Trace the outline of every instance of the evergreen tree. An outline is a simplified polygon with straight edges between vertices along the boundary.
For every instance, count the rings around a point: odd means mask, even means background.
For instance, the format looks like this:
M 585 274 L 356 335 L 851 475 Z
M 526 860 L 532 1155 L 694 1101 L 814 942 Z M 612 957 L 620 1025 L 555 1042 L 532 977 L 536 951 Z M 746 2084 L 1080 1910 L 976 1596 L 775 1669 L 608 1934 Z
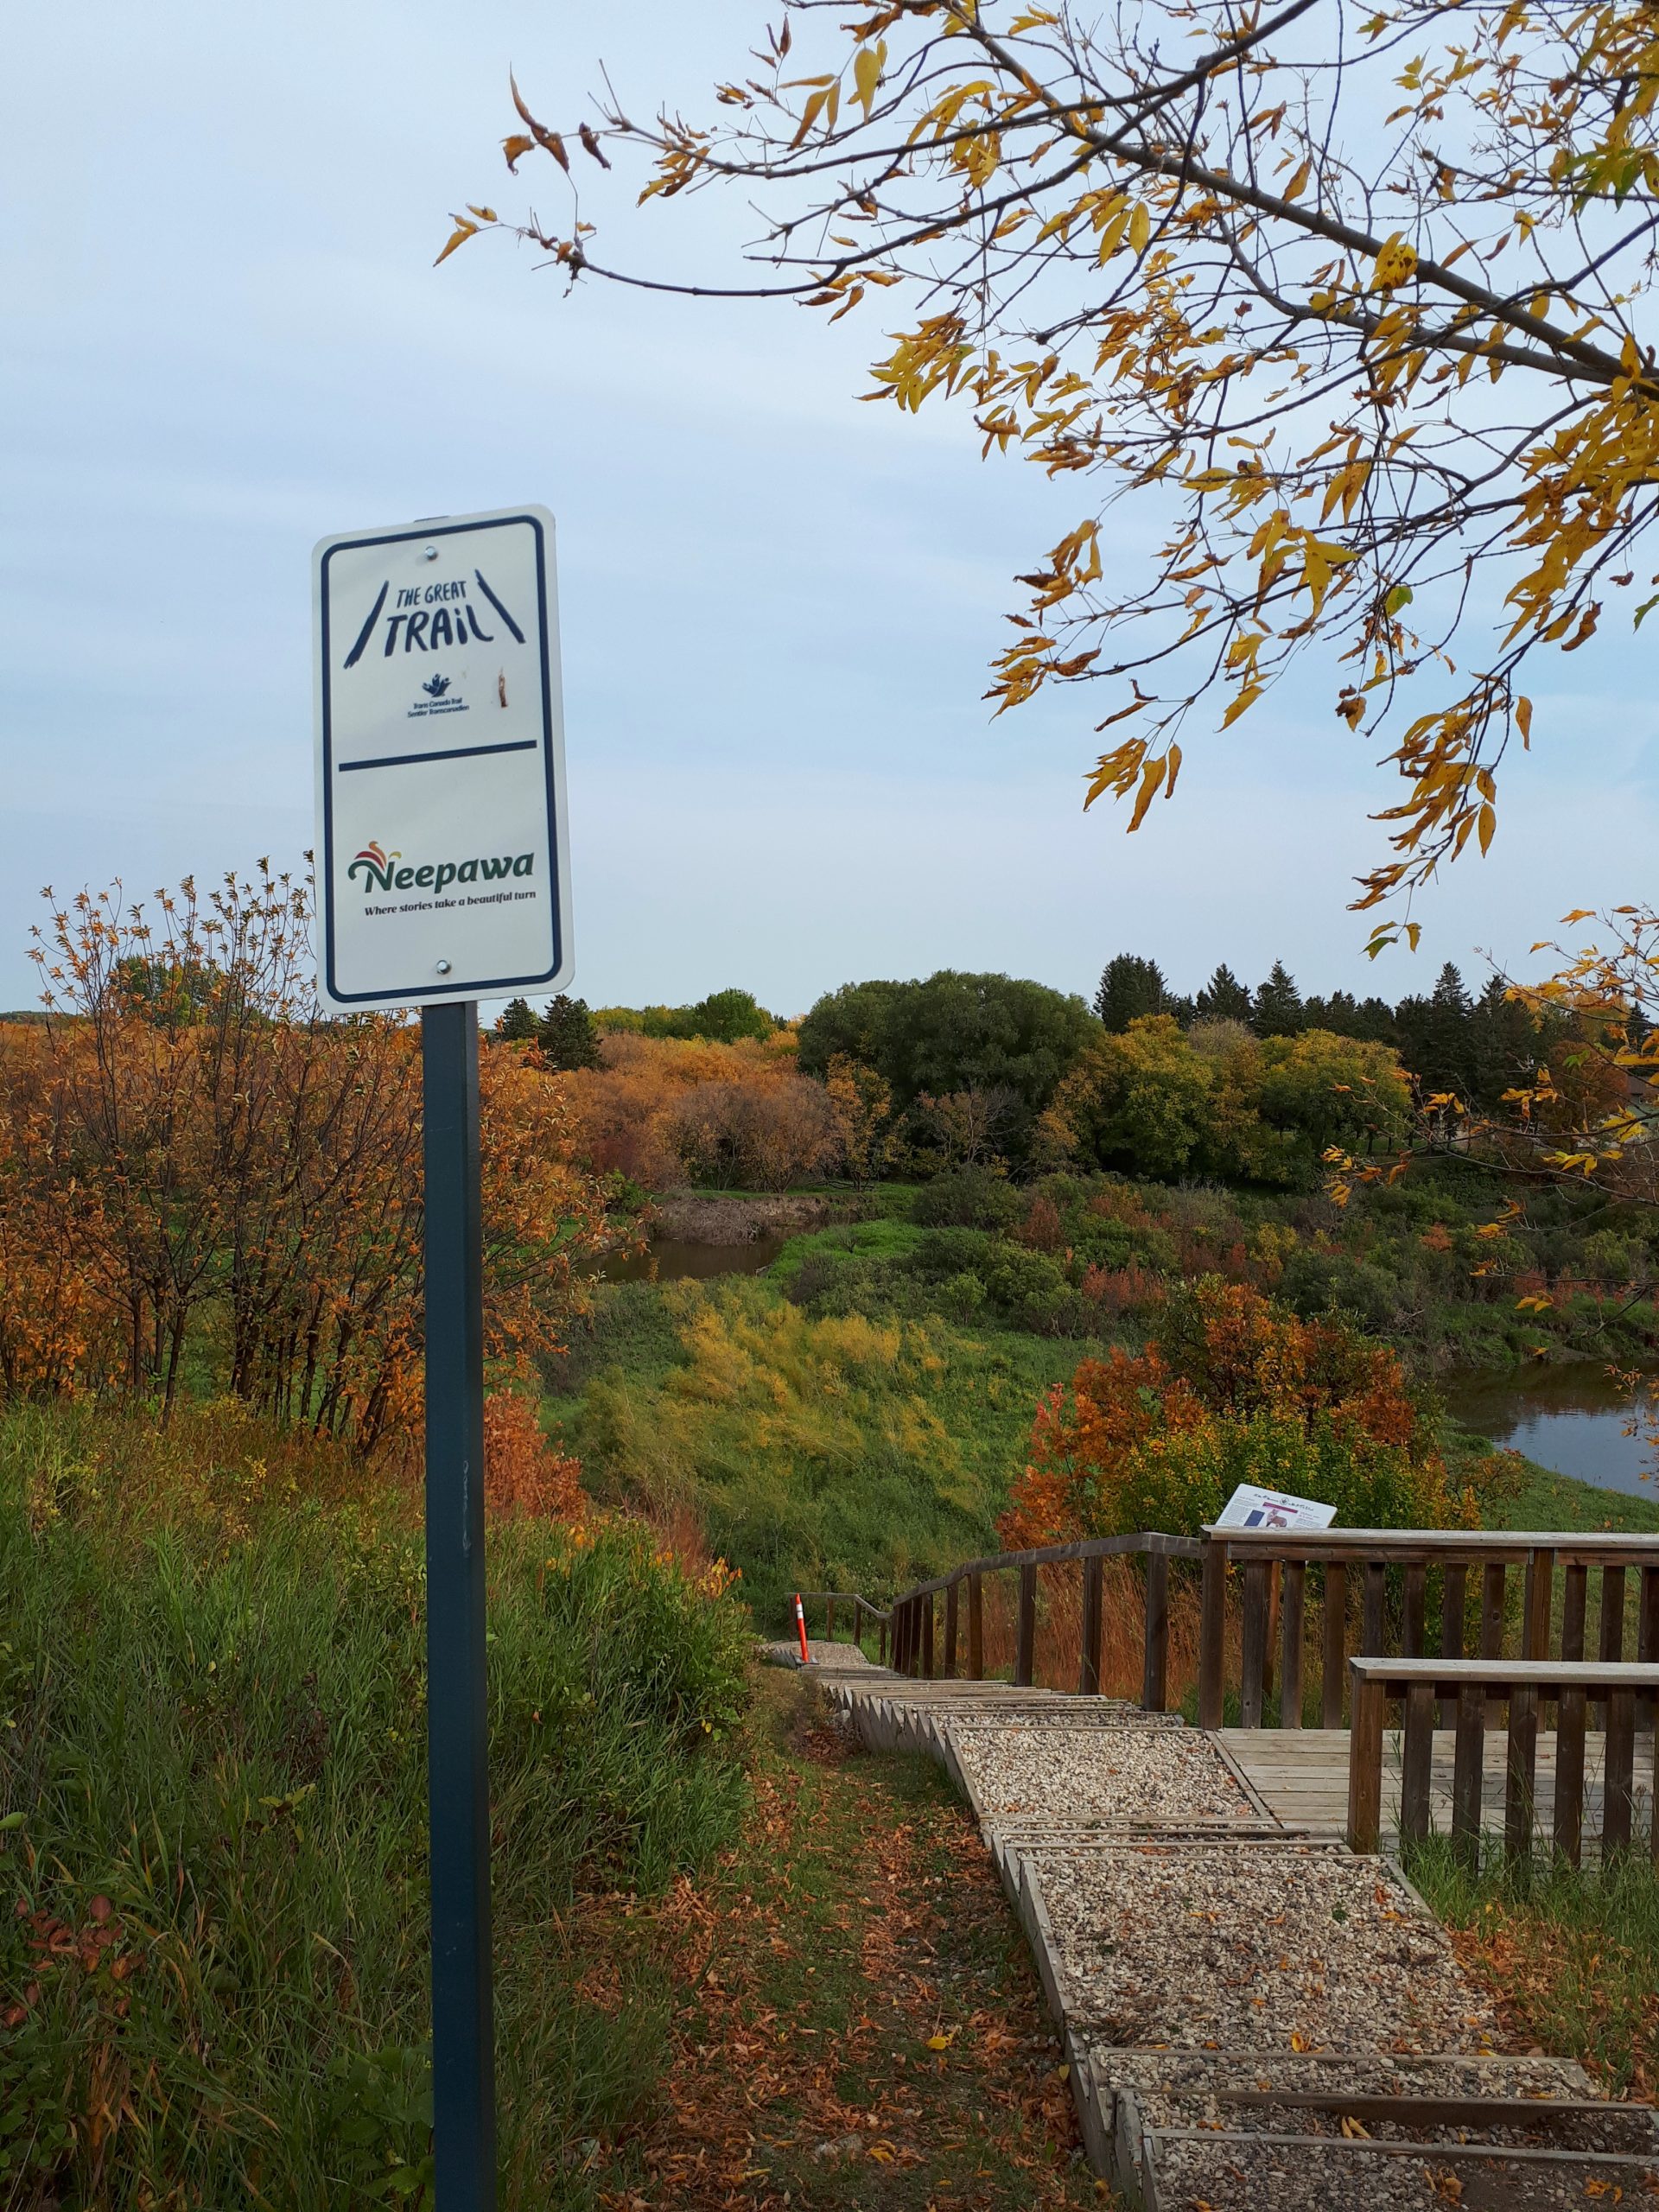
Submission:
M 537 1019 L 524 997 L 518 996 L 511 1000 L 495 1022 L 493 1034 L 500 1041 L 527 1042 L 536 1038 L 537 1032 Z
M 1251 996 L 1249 990 L 1225 964 L 1218 964 L 1207 983 L 1198 993 L 1194 1009 L 1199 1020 L 1231 1020 L 1248 1022 L 1251 1013 Z
M 1396 1045 L 1398 1040 L 1394 1010 L 1381 996 L 1372 995 L 1360 1002 L 1357 1009 L 1354 1034 L 1362 1040 Z
M 1403 1059 L 1427 1094 L 1449 1093 L 1468 1101 L 1477 1089 L 1472 1021 L 1473 1006 L 1457 967 L 1448 962 L 1443 968 L 1429 996 L 1403 999 L 1395 1015 Z
M 1486 1112 L 1500 1110 L 1505 1091 L 1524 1086 L 1534 1077 L 1541 1057 L 1539 1033 L 1526 1007 L 1508 1000 L 1504 980 L 1495 975 L 1489 980 L 1471 1013 L 1469 1057 L 1471 1103 Z
M 1299 1033 L 1306 1025 L 1302 1000 L 1294 980 L 1281 961 L 1274 962 L 1267 980 L 1259 987 L 1250 1005 L 1249 1024 L 1259 1037 L 1286 1036 Z
M 1125 1033 L 1133 1019 L 1169 1011 L 1169 995 L 1162 971 L 1155 961 L 1124 953 L 1113 957 L 1103 970 L 1093 1004 L 1095 1013 L 1108 1032 Z
M 561 994 L 550 1001 L 534 1031 L 542 1055 L 551 1068 L 570 1071 L 599 1065 L 598 1037 L 587 1001 Z

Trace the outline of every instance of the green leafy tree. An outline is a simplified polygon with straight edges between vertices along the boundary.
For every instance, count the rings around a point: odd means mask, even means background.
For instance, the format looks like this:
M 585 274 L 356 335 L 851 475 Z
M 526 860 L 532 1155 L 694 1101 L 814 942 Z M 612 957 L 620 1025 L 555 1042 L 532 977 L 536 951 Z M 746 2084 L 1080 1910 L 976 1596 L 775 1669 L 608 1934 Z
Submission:
M 537 1020 L 526 999 L 517 995 L 510 1001 L 493 1026 L 494 1036 L 502 1042 L 524 1043 L 534 1040 L 537 1034 Z
M 1135 1019 L 1172 1011 L 1165 976 L 1156 961 L 1128 954 L 1116 955 L 1104 968 L 1093 1002 L 1094 1012 L 1108 1031 L 1122 1033 Z
M 1410 1135 L 1413 1101 L 1409 1085 L 1391 1047 L 1318 1030 L 1306 1030 L 1297 1035 L 1271 1037 L 1262 1040 L 1255 1106 L 1261 1121 L 1269 1128 L 1294 1134 L 1306 1141 L 1303 1166 L 1311 1174 L 1326 1148 L 1337 1144 L 1351 1152 L 1398 1147 Z
M 1251 993 L 1227 965 L 1219 963 L 1206 984 L 1199 991 L 1194 1002 L 1197 1018 L 1205 1020 L 1233 1020 L 1248 1022 L 1251 1014 Z
M 798 1061 L 802 1072 L 823 1079 L 829 1076 L 832 1062 L 839 1057 L 881 1071 L 891 1083 L 889 1029 L 898 1001 L 918 986 L 893 981 L 874 980 L 844 985 L 819 997 L 800 1023 L 798 1034 Z
M 761 1007 L 750 991 L 731 988 L 711 993 L 688 1010 L 691 1035 L 714 1041 L 733 1044 L 747 1038 L 763 1041 L 772 1034 L 778 1025 L 772 1015 Z
M 542 1055 L 550 1068 L 573 1070 L 599 1065 L 599 1034 L 586 1001 L 561 994 L 550 1001 L 535 1027 L 535 1037 Z
M 1302 1000 L 1294 980 L 1281 961 L 1275 961 L 1266 981 L 1257 988 L 1252 1001 L 1249 1020 L 1256 1036 L 1264 1037 L 1294 1035 L 1305 1026 L 1306 1019 Z
M 1143 1177 L 1173 1180 L 1201 1161 L 1211 1129 L 1216 1071 L 1213 1064 L 1193 1050 L 1172 1016 L 1137 1018 L 1124 1033 L 1098 1032 L 1063 1083 L 1043 1123 L 1043 1150 L 1052 1158 Z

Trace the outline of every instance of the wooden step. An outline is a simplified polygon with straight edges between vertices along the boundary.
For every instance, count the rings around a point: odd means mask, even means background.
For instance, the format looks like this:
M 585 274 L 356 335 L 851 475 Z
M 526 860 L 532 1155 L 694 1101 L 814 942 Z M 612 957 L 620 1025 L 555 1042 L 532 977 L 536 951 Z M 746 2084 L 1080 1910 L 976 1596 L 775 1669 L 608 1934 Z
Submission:
M 1146 2139 L 1141 2198 L 1147 2212 L 1189 2212 L 1198 2203 L 1209 2212 L 1587 2212 L 1619 2203 L 1626 2211 L 1659 2201 L 1659 2164 L 1646 2158 L 1541 2149 L 1489 2150 L 1457 2143 L 1406 2144 L 1312 2139 L 1304 2134 L 1219 2133 L 1204 2129 L 1151 2132 Z

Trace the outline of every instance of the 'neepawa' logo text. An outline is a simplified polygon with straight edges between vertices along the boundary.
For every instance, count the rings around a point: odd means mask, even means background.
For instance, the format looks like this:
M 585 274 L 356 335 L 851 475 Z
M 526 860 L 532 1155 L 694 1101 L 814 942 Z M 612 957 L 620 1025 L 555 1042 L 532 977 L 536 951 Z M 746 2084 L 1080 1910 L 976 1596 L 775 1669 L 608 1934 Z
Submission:
M 530 851 L 515 856 L 486 857 L 409 867 L 395 865 L 402 860 L 401 852 L 386 853 L 373 842 L 356 855 L 347 869 L 348 879 L 356 879 L 361 872 L 365 889 L 384 892 L 420 887 L 440 892 L 452 883 L 464 884 L 532 876 L 535 855 Z

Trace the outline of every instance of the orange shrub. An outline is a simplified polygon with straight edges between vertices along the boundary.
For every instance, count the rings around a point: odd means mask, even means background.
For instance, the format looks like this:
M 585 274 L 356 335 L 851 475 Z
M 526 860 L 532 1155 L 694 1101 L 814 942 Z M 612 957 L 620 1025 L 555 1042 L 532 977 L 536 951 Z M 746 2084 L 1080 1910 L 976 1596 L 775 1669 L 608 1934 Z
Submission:
M 1454 1497 L 1427 1423 L 1408 1395 L 1398 1356 L 1332 1319 L 1305 1322 L 1249 1288 L 1211 1278 L 1168 1295 L 1158 1338 L 1139 1357 L 1120 1351 L 1080 1364 L 1069 1387 L 1052 1389 L 1036 1414 L 1030 1462 L 1015 1484 L 999 1530 L 1010 1548 L 1149 1529 L 1190 1535 L 1215 1516 L 1240 1482 L 1286 1490 L 1336 1505 L 1338 1521 L 1349 1526 L 1440 1526 L 1473 1520 L 1472 1497 Z
M 688 1179 L 775 1189 L 820 1172 L 840 1158 L 842 1148 L 830 1103 L 822 1087 L 798 1075 L 794 1033 L 777 1032 L 766 1041 L 744 1040 L 734 1045 L 649 1038 L 621 1031 L 602 1039 L 599 1068 L 575 1071 L 567 1077 L 572 1154 L 599 1172 L 620 1172 L 648 1188 L 661 1189 Z
M 559 1452 L 542 1431 L 534 1404 L 518 1393 L 495 1392 L 486 1397 L 484 1409 L 486 1503 L 489 1516 L 503 1519 L 532 1518 L 575 1524 L 583 1520 L 586 1503 L 580 1485 L 581 1461 Z

